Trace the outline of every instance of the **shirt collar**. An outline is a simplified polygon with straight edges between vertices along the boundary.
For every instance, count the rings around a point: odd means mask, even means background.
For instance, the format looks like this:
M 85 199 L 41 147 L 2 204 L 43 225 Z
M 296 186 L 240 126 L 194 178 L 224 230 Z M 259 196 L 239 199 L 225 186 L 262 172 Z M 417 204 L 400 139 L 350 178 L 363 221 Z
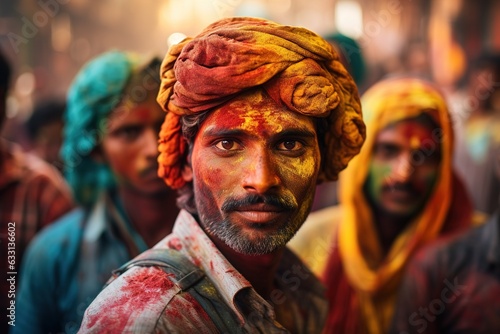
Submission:
M 146 244 L 141 237 L 135 230 L 124 213 L 120 211 L 108 192 L 103 192 L 100 195 L 89 215 L 83 237 L 86 242 L 97 242 L 103 236 L 107 234 L 120 239 L 126 246 L 132 258 L 140 253 L 148 249 Z M 117 233 L 114 229 L 118 231 Z
M 212 281 L 226 303 L 231 307 L 242 323 L 244 322 L 244 318 L 237 306 L 235 300 L 236 294 L 244 289 L 251 289 L 250 295 L 254 298 L 252 305 L 260 305 L 260 311 L 274 319 L 274 311 L 270 304 L 256 292 L 248 280 L 239 273 L 217 248 L 199 225 L 192 215 L 185 210 L 181 210 L 174 225 L 173 234 L 177 236 L 182 247 L 181 252 L 188 256 L 193 263 L 202 268 L 211 281 Z
M 232 265 L 222 254 L 198 224 L 194 217 L 185 210 L 181 210 L 174 225 L 172 234 L 159 243 L 155 248 L 160 247 L 175 248 L 185 255 L 196 265 L 201 267 L 221 295 L 227 305 L 231 307 L 242 323 L 246 323 L 240 309 L 237 306 L 237 295 L 244 290 L 249 297 L 253 308 L 270 319 L 275 319 L 274 308 L 254 290 L 249 281 L 235 269 Z M 300 300 L 300 291 L 306 290 L 309 296 L 315 296 L 319 306 L 317 310 L 326 309 L 326 301 L 323 296 L 324 292 L 323 286 L 316 278 L 300 261 L 292 252 L 286 249 L 275 277 L 276 283 L 286 292 L 296 295 Z M 296 283 L 300 276 L 292 272 L 298 269 L 299 265 L 302 269 L 302 282 Z
M 184 210 L 181 210 L 173 227 L 173 234 L 177 236 L 182 246 L 182 252 L 189 257 L 194 264 L 201 267 L 220 293 L 226 304 L 230 306 L 240 319 L 244 323 L 243 317 L 235 304 L 235 295 L 243 289 L 248 288 L 253 289 L 249 281 L 240 274 L 221 253 L 210 239 L 201 228 L 198 223 L 191 214 Z M 266 300 L 261 301 L 267 304 Z

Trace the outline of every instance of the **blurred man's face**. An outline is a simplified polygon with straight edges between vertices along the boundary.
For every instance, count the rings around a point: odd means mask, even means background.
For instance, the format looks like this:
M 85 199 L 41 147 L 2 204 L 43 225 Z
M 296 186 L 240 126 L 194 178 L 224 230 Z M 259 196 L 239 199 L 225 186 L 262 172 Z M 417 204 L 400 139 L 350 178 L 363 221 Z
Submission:
M 383 212 L 396 216 L 409 218 L 416 214 L 423 208 L 431 193 L 438 177 L 441 158 L 441 146 L 433 134 L 433 127 L 413 119 L 399 122 L 389 126 L 380 131 L 375 140 L 368 176 L 365 185 L 365 193 L 369 200 L 375 207 Z
M 157 176 L 158 139 L 159 131 L 165 115 L 152 95 L 148 100 L 131 106 L 121 105 L 116 108 L 109 117 L 107 131 L 103 139 L 102 148 L 104 158 L 117 178 L 119 186 L 136 191 L 144 195 L 153 195 L 169 190 L 164 181 Z
M 212 238 L 220 240 L 237 252 L 245 254 L 266 254 L 284 246 L 301 226 L 310 210 L 314 195 L 321 159 L 315 127 L 313 119 L 288 110 L 278 105 L 260 89 L 235 98 L 211 113 L 202 125 L 195 139 L 191 159 L 196 205 L 201 225 Z
M 39 156 L 46 161 L 58 167 L 63 165 L 59 156 L 59 152 L 63 141 L 63 130 L 64 124 L 62 120 L 57 120 L 40 127 L 36 136 L 33 143 L 33 147 L 37 154 Z

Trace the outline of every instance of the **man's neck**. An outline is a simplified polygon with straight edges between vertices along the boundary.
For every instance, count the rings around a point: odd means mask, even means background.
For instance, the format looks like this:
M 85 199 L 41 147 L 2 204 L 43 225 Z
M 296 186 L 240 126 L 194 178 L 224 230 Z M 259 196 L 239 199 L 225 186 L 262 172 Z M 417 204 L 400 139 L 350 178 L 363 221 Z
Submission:
M 378 210 L 374 210 L 374 216 L 375 226 L 377 230 L 380 243 L 385 256 L 388 253 L 397 237 L 401 234 L 412 220 L 412 218 L 406 217 L 399 217 L 382 212 Z
M 284 247 L 272 253 L 261 255 L 248 255 L 237 252 L 228 246 L 222 241 L 214 237 L 209 236 L 219 250 L 224 256 L 235 268 L 242 275 L 248 280 L 259 295 L 268 300 L 271 292 L 274 288 L 274 278 L 285 249 Z
M 171 233 L 174 223 L 179 212 L 176 202 L 176 194 L 172 191 L 168 191 L 152 196 L 146 196 L 130 189 L 119 189 L 119 195 L 123 204 L 126 213 L 133 227 L 141 236 L 149 248 L 153 246 L 167 235 Z

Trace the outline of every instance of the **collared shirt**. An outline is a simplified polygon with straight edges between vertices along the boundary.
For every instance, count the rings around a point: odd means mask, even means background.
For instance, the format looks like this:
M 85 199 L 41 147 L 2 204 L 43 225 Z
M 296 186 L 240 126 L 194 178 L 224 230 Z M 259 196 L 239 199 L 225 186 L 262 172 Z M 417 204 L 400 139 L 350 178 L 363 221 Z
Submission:
M 11 319 L 6 316 L 11 313 L 7 309 L 15 299 L 8 296 L 15 296 L 15 291 L 7 279 L 18 282 L 20 278 L 18 273 L 25 249 L 30 241 L 41 228 L 48 225 L 61 216 L 71 210 L 74 206 L 70 190 L 63 178 L 55 168 L 32 154 L 23 152 L 19 146 L 0 139 L 0 244 L 1 254 L 0 269 L 1 273 L 0 294 L 1 321 L 0 332 L 6 333 L 8 329 L 7 322 Z
M 410 264 L 402 284 L 392 328 L 390 333 L 465 333 L 469 334 L 500 333 L 500 215 L 497 211 L 488 222 L 451 241 L 437 244 L 422 250 Z
M 78 330 L 85 310 L 102 288 L 114 269 L 148 248 L 145 243 L 118 208 L 108 194 L 103 194 L 89 213 L 79 208 L 74 210 L 41 232 L 33 241 L 26 253 L 22 268 L 22 276 L 17 297 L 16 326 L 12 328 L 11 333 L 74 333 Z
M 285 303 L 299 333 L 321 333 L 327 309 L 323 287 L 310 271 L 287 249 L 275 277 L 276 288 L 271 295 L 271 300 L 265 300 L 254 290 L 249 281 L 238 272 L 221 253 L 190 214 L 182 210 L 177 219 L 172 233 L 154 247 L 176 249 L 203 271 L 213 284 L 216 291 L 210 293 L 219 293 L 224 303 L 221 307 L 230 311 L 240 324 L 239 333 L 285 333 L 289 332 L 276 321 L 273 304 Z M 218 333 L 217 329 L 199 303 L 187 293 L 179 293 L 172 296 L 174 289 L 174 283 L 168 274 L 157 267 L 134 267 L 117 278 L 105 289 L 97 297 L 86 311 L 80 333 L 122 332 L 135 333 L 144 333 L 144 327 L 151 328 L 150 323 L 155 324 L 154 333 Z M 165 296 L 169 297 L 168 305 L 161 304 Z M 162 311 L 158 314 L 154 312 L 159 306 Z

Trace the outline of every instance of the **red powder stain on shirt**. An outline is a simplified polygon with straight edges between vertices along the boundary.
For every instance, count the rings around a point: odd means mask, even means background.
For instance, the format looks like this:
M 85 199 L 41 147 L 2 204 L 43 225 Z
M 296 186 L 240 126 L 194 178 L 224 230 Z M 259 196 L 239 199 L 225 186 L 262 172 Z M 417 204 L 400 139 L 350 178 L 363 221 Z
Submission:
M 166 317 L 165 322 L 167 322 L 171 325 L 178 328 L 187 328 L 185 324 L 190 324 L 195 327 L 208 327 L 212 322 L 210 318 L 198 301 L 187 292 L 179 294 L 173 299 L 171 301 L 168 306 L 164 311 L 163 317 Z
M 192 258 L 194 264 L 199 267 L 201 264 L 201 263 L 200 259 L 194 257 L 193 260 Z
M 116 298 L 109 298 L 106 303 L 100 306 L 100 311 L 89 318 L 89 322 L 86 328 L 92 328 L 99 320 L 99 328 L 112 332 L 122 332 L 125 328 L 131 316 L 135 314 L 137 310 L 143 309 L 145 305 L 154 302 L 162 292 L 173 287 L 173 283 L 168 277 L 174 275 L 165 273 L 162 269 L 154 267 L 149 268 L 142 268 L 131 276 L 125 277 L 125 281 L 120 291 L 116 291 Z
M 183 246 L 178 238 L 173 238 L 168 241 L 168 248 L 177 250 L 181 250 Z
M 214 268 L 213 263 L 214 262 L 210 261 L 210 268 L 213 272 Z

